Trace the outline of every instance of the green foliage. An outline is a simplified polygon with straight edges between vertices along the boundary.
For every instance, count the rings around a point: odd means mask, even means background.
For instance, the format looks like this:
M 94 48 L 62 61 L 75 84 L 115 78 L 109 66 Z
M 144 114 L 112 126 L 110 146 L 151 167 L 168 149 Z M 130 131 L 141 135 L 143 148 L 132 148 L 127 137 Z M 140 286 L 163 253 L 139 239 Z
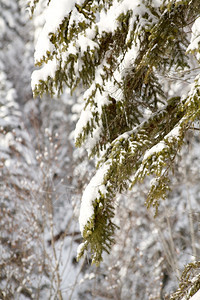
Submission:
M 114 242 L 114 237 L 113 239 L 114 231 L 117 227 L 111 220 L 114 216 L 114 209 L 112 204 L 112 201 L 108 201 L 111 199 L 106 199 L 102 196 L 101 200 L 97 203 L 96 202 L 96 206 L 94 210 L 95 218 L 94 223 L 95 221 L 95 225 L 90 223 L 89 227 L 91 227 L 91 230 L 88 230 L 88 226 L 84 231 L 83 233 L 83 237 L 87 242 L 87 244 L 84 244 L 86 250 L 88 245 L 90 247 L 92 255 L 92 263 L 96 263 L 97 267 L 102 260 L 102 251 L 104 251 L 108 253 L 110 252 L 111 246 Z M 78 255 L 78 259 L 80 259 L 82 255 Z
M 188 263 L 190 264 L 186 265 L 180 279 L 179 289 L 171 296 L 170 300 L 179 300 L 183 299 L 183 297 L 187 300 L 191 298 L 200 288 L 200 261 L 195 261 L 197 262 Z
M 86 1 L 81 5 L 76 4 L 74 8 L 64 19 L 55 33 L 50 33 L 51 52 L 47 52 L 36 64 L 44 67 L 55 62 L 56 68 L 55 72 L 44 79 L 39 79 L 36 83 L 34 89 L 35 96 L 48 92 L 52 95 L 56 92 L 61 93 L 65 84 L 72 90 L 80 86 L 86 89 L 83 99 L 85 103 L 85 108 L 80 120 L 77 132 L 76 146 L 80 146 L 84 143 L 88 144 L 90 156 L 98 158 L 97 168 L 107 167 L 101 184 L 106 188 L 104 193 L 99 189 L 92 202 L 93 213 L 86 223 L 82 233 L 84 241 L 79 253 L 79 259 L 87 248 L 91 248 L 93 262 L 97 264 L 102 260 L 102 251 L 109 252 L 112 243 L 115 226 L 112 221 L 114 214 L 114 199 L 117 193 L 132 188 L 135 184 L 143 181 L 146 176 L 152 177 L 149 193 L 146 201 L 146 207 L 154 206 L 157 214 L 160 199 L 165 198 L 170 188 L 171 171 L 177 154 L 183 145 L 185 133 L 194 121 L 199 118 L 200 110 L 200 79 L 197 75 L 189 94 L 182 96 L 169 97 L 166 89 L 163 85 L 172 71 L 178 75 L 180 71 L 191 70 L 190 59 L 187 49 L 189 45 L 187 30 L 187 26 L 195 21 L 200 14 L 200 4 L 198 0 L 173 1 L 164 1 L 160 7 L 154 6 L 154 1 L 146 0 L 141 1 L 140 5 L 136 3 L 129 6 L 124 5 L 125 1 L 119 1 L 117 10 L 112 0 L 108 1 Z M 112 26 L 102 27 L 101 16 L 109 15 L 113 18 L 112 10 L 116 11 Z M 40 75 L 41 70 L 35 72 Z
M 33 14 L 35 9 L 37 5 L 40 0 L 31 0 L 33 1 L 29 1 L 28 5 L 29 5 L 31 13 L 32 14 Z

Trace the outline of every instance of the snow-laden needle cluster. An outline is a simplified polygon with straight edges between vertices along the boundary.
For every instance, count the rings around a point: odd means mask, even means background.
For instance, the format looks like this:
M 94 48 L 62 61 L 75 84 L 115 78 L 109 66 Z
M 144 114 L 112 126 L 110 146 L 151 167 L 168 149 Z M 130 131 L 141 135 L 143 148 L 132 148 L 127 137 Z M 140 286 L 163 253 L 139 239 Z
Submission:
M 200 75 L 196 71 L 196 79 L 185 80 L 182 90 L 176 90 L 173 95 L 169 94 L 167 88 L 167 82 L 174 73 L 177 80 L 184 80 L 184 72 L 190 72 L 194 65 L 198 71 L 200 31 L 199 23 L 200 17 L 200 0 L 186 0 L 182 1 L 166 0 L 108 0 L 78 0 L 66 0 L 58 1 L 50 0 L 46 10 L 46 22 L 40 34 L 35 52 L 35 62 L 39 69 L 32 74 L 32 87 L 35 95 L 62 93 L 64 86 L 68 86 L 72 92 L 78 87 L 82 87 L 86 91 L 82 94 L 85 105 L 76 127 L 75 133 L 77 146 L 85 144 L 90 156 L 97 158 L 97 166 L 98 170 L 83 193 L 80 216 L 80 227 L 84 241 L 79 248 L 78 259 L 89 246 L 91 250 L 93 262 L 97 264 L 101 261 L 103 251 L 109 252 L 114 241 L 113 236 L 116 227 L 112 220 L 114 214 L 116 194 L 125 190 L 142 181 L 148 175 L 152 179 L 146 202 L 147 207 L 153 205 L 157 211 L 160 199 L 165 198 L 168 190 L 174 161 L 178 152 L 183 144 L 186 131 L 200 116 Z M 30 8 L 32 12 L 39 1 L 32 1 Z M 192 36 L 188 35 L 188 26 L 192 26 Z

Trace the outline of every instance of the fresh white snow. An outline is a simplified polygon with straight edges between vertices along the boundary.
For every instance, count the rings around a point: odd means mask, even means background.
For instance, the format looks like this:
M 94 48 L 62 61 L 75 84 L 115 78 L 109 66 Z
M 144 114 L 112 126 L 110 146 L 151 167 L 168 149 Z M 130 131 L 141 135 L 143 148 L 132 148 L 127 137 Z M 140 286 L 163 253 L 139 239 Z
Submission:
M 98 170 L 87 186 L 84 192 L 82 197 L 79 221 L 81 233 L 83 234 L 84 229 L 88 222 L 88 221 L 92 220 L 92 219 L 94 215 L 94 207 L 93 205 L 96 198 L 97 200 L 100 196 L 99 191 L 103 194 L 107 193 L 106 192 L 106 188 L 104 184 L 103 185 L 104 177 L 109 167 L 109 164 L 105 164 Z

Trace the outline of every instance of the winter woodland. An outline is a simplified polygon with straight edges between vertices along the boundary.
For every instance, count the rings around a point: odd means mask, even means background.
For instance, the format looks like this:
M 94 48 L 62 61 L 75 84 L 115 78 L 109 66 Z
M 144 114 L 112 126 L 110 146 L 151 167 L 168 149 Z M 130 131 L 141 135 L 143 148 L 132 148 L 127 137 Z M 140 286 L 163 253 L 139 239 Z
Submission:
M 200 300 L 200 93 L 200 0 L 5 0 L 0 0 L 0 299 L 7 300 L 17 299 L 102 300 L 107 299 L 126 300 Z

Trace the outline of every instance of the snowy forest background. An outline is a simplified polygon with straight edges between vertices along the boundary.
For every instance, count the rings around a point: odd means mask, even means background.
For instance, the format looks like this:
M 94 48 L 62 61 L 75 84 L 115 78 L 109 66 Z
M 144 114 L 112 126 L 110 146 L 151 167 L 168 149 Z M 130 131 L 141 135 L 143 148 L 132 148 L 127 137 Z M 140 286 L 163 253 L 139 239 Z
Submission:
M 144 205 L 147 188 L 145 182 L 128 193 L 119 195 L 117 199 L 115 222 L 119 225 L 120 229 L 116 231 L 116 243 L 113 247 L 110 255 L 104 254 L 104 260 L 99 267 L 92 266 L 88 255 L 77 263 L 76 258 L 77 248 L 81 241 L 78 220 L 82 192 L 95 170 L 93 162 L 89 161 L 84 149 L 74 149 L 74 128 L 83 106 L 81 102 L 82 90 L 77 90 L 73 98 L 67 89 L 59 99 L 47 97 L 33 99 L 30 82 L 34 66 L 34 46 L 44 21 L 42 1 L 38 7 L 31 21 L 26 8 L 27 2 L 23 0 L 0 0 L 0 299 L 143 299 L 169 299 L 170 295 L 177 289 L 181 273 L 187 263 L 199 259 L 200 251 L 200 230 L 199 226 L 200 216 L 199 206 L 200 196 L 200 140 L 199 131 L 191 129 L 187 135 L 186 142 L 177 160 L 171 190 L 167 199 L 160 204 L 158 217 L 154 219 L 154 210 L 147 210 Z M 172 78 L 169 89 L 178 91 L 184 89 L 185 79 L 174 86 Z

